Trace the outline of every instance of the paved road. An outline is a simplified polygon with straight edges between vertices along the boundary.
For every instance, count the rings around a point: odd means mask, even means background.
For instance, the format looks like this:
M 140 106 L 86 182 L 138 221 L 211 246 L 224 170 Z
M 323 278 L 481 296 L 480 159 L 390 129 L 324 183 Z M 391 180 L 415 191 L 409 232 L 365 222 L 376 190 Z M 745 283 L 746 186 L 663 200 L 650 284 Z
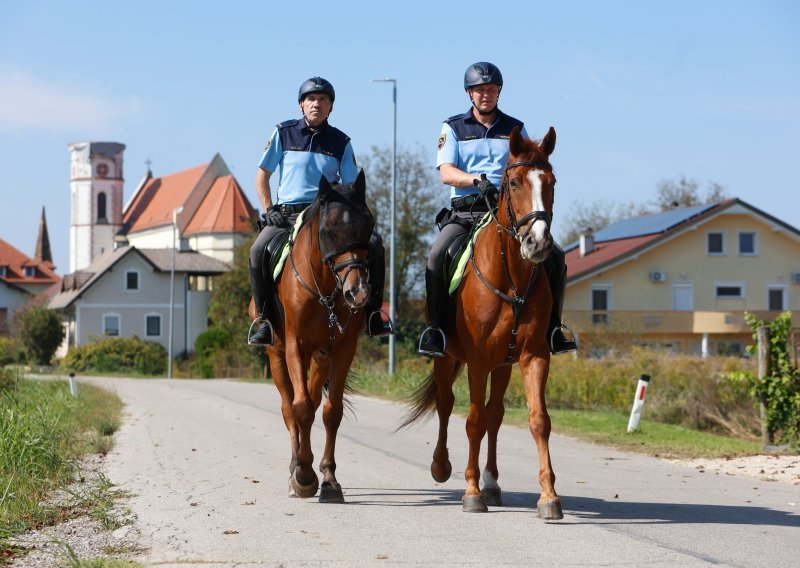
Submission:
M 504 426 L 499 437 L 500 482 L 506 504 L 485 514 L 461 513 L 466 443 L 463 418 L 453 417 L 449 441 L 454 476 L 444 484 L 435 483 L 428 472 L 435 436 L 434 422 L 393 434 L 405 409 L 396 404 L 356 397 L 354 415 L 346 415 L 337 444 L 338 478 L 344 489 L 346 504 L 336 505 L 287 498 L 288 437 L 280 415 L 278 393 L 271 385 L 216 381 L 94 379 L 117 391 L 128 407 L 117 445 L 108 460 L 110 479 L 137 495 L 130 501 L 149 552 L 143 559 L 147 564 L 221 566 L 692 566 L 779 567 L 800 566 L 800 489 L 796 486 L 705 473 L 654 458 L 627 454 L 554 436 L 550 448 L 566 518 L 557 522 L 542 522 L 534 511 L 539 488 L 535 480 L 537 460 L 532 439 L 527 429 Z M 316 459 L 322 454 L 323 428 L 318 414 L 314 435 Z

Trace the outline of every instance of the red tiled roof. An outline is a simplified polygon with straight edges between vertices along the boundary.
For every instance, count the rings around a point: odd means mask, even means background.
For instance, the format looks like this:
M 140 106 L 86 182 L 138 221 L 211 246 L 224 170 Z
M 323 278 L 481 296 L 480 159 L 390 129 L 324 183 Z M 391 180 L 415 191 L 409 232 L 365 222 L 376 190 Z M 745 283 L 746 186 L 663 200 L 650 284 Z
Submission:
M 610 261 L 622 257 L 631 251 L 661 236 L 657 233 L 651 235 L 598 243 L 594 244 L 594 250 L 585 256 L 581 257 L 579 247 L 574 248 L 566 253 L 565 258 L 568 269 L 568 278 L 572 279 L 578 277 L 584 273 L 589 272 Z
M 208 169 L 208 163 L 199 166 L 161 177 L 148 179 L 123 214 L 123 224 L 129 224 L 126 231 L 131 232 L 172 224 L 173 211 L 184 204 L 203 174 Z
M 0 266 L 6 267 L 6 275 L 0 279 L 12 284 L 53 284 L 59 282 L 61 278 L 52 270 L 52 263 L 48 262 L 39 262 L 32 259 L 2 239 L 0 239 Z M 25 277 L 25 267 L 35 267 L 37 273 L 32 277 Z
M 256 213 L 233 176 L 227 175 L 218 177 L 205 197 L 197 211 L 183 231 L 184 236 L 199 233 L 230 232 L 249 232 L 253 230 L 251 220 Z

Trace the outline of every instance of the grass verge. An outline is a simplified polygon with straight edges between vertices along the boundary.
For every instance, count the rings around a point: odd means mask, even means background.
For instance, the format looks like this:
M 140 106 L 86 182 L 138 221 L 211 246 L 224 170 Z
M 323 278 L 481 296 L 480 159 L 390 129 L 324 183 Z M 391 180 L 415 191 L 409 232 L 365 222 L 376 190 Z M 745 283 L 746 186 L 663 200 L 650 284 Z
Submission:
M 115 395 L 89 385 L 80 385 L 77 398 L 72 396 L 66 381 L 33 381 L 20 379 L 11 372 L 1 372 L 0 381 L 0 564 L 7 563 L 19 550 L 12 547 L 11 539 L 27 530 L 41 528 L 89 512 L 109 524 L 114 496 L 109 484 L 98 483 L 87 490 L 75 491 L 70 485 L 78 480 L 80 459 L 87 454 L 106 453 L 112 445 L 111 436 L 119 428 L 122 403 Z M 53 499 L 59 491 L 67 497 Z

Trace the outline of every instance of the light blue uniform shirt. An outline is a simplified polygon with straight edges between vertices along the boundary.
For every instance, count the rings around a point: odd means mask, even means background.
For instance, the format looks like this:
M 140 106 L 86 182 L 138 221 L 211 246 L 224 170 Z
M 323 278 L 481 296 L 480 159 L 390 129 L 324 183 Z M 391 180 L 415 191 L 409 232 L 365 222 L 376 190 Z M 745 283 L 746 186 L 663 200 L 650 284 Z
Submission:
M 258 166 L 274 174 L 277 172 L 277 182 L 271 190 L 272 201 L 274 205 L 312 202 L 317 194 L 322 175 L 331 183 L 352 183 L 357 177 L 358 169 L 350 139 L 342 132 L 326 123 L 319 131 L 310 130 L 302 118 L 285 122 L 278 125 L 271 135 Z
M 485 173 L 490 181 L 499 188 L 501 184 L 503 171 L 509 159 L 509 137 L 514 126 L 519 126 L 524 137 L 529 137 L 522 122 L 499 111 L 496 119 L 488 129 L 475 119 L 471 109 L 464 114 L 451 117 L 443 123 L 438 146 L 437 169 L 444 164 L 453 164 L 459 169 L 478 178 Z M 478 193 L 476 187 L 451 187 L 451 197 L 461 197 Z

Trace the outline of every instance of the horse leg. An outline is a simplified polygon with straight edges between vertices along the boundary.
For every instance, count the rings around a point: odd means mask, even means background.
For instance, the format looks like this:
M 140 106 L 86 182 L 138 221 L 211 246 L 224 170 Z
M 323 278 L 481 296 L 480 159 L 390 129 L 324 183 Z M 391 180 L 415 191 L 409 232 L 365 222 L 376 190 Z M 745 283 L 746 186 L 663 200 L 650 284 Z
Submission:
M 539 518 L 550 520 L 555 520 L 563 518 L 563 514 L 560 501 L 554 487 L 555 477 L 552 467 L 549 450 L 549 437 L 551 429 L 551 421 L 546 407 L 545 396 L 545 388 L 549 371 L 550 357 L 549 353 L 546 349 L 543 355 L 530 357 L 524 364 L 521 358 L 520 363 L 525 379 L 525 388 L 529 409 L 529 426 L 537 447 L 539 462 L 539 473 L 538 477 L 541 488 L 541 494 L 537 504 L 537 513 Z
M 465 469 L 465 477 L 467 486 L 463 501 L 463 512 L 484 512 L 488 510 L 479 488 L 480 471 L 479 466 L 480 447 L 487 428 L 487 420 L 485 404 L 485 395 L 488 372 L 482 369 L 479 371 L 474 369 L 475 365 L 468 365 L 468 369 L 470 392 L 470 411 L 466 423 L 466 429 L 469 442 L 469 451 L 467 467 Z
M 294 397 L 292 384 L 289 376 L 285 358 L 285 353 L 278 351 L 270 347 L 268 350 L 273 381 L 281 397 L 281 410 L 285 424 L 289 433 L 291 450 L 291 460 L 289 466 L 289 471 L 291 475 L 297 466 L 298 462 L 299 442 L 299 432 L 292 408 L 293 397 Z M 294 496 L 290 483 L 290 496 Z
M 457 360 L 448 356 L 434 359 L 433 375 L 436 391 L 436 406 L 439 423 L 439 432 L 431 466 L 431 474 L 435 481 L 442 483 L 450 478 L 452 471 L 452 465 L 449 459 L 449 453 L 447 447 L 447 430 L 454 403 L 454 397 L 452 387 L 460 365 Z
M 307 388 L 306 377 L 308 371 L 307 364 L 302 359 L 296 345 L 288 344 L 287 349 L 287 364 L 294 394 L 291 405 L 293 416 L 299 430 L 299 441 L 297 455 L 297 464 L 290 477 L 290 487 L 298 497 L 307 498 L 314 496 L 317 491 L 319 483 L 318 478 L 313 469 L 313 455 L 310 438 L 315 412 L 315 406 Z
M 328 387 L 328 397 L 323 409 L 323 420 L 326 431 L 326 439 L 324 451 L 320 464 L 320 468 L 323 478 L 320 488 L 319 502 L 324 503 L 344 503 L 344 499 L 342 489 L 335 476 L 336 467 L 335 454 L 335 446 L 337 433 L 343 417 L 343 401 L 346 379 L 350 361 L 354 355 L 354 348 L 351 353 L 337 353 L 331 357 L 338 362 L 332 365 Z M 341 361 L 348 361 L 348 365 L 342 365 Z
M 487 417 L 488 449 L 486 466 L 482 474 L 483 486 L 481 493 L 487 506 L 502 506 L 501 488 L 498 484 L 499 474 L 497 463 L 497 436 L 504 417 L 504 396 L 511 377 L 511 366 L 503 366 L 493 371 L 491 375 L 490 398 L 486 405 Z

